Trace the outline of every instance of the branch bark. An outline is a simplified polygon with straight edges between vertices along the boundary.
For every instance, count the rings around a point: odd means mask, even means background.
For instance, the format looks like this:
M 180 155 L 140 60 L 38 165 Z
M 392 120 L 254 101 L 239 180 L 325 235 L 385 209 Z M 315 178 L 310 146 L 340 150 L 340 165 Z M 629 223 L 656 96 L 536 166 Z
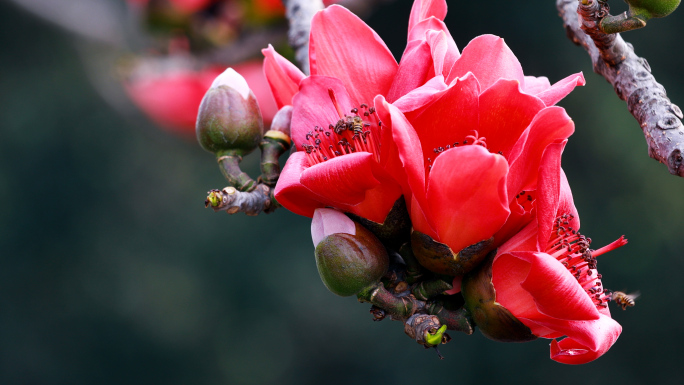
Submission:
M 310 28 L 311 30 L 311 21 L 315 13 L 324 8 L 322 0 L 282 0 L 286 10 L 286 16 L 289 22 L 289 31 L 288 35 L 289 43 L 295 51 L 295 58 L 299 64 L 303 72 L 307 75 L 310 73 L 308 55 Z
M 260 183 L 254 190 L 249 192 L 239 191 L 234 187 L 230 186 L 220 190 L 211 190 L 205 202 L 205 207 L 210 207 L 216 212 L 221 211 L 225 211 L 230 214 L 234 214 L 238 212 L 244 212 L 246 215 L 255 216 L 262 212 L 268 213 L 272 212 L 279 206 L 272 196 L 273 190 L 266 185 Z
M 663 86 L 656 81 L 646 60 L 636 55 L 632 45 L 624 41 L 619 34 L 605 34 L 598 28 L 602 18 L 608 15 L 608 7 L 605 2 L 594 0 L 557 0 L 557 8 L 563 20 L 568 37 L 576 44 L 582 46 L 590 54 L 594 70 L 612 84 L 618 96 L 627 103 L 629 110 L 640 124 L 649 148 L 649 156 L 667 165 L 669 172 L 674 175 L 684 176 L 684 158 L 682 152 L 684 145 L 684 128 L 681 121 L 683 115 L 679 107 L 670 101 Z

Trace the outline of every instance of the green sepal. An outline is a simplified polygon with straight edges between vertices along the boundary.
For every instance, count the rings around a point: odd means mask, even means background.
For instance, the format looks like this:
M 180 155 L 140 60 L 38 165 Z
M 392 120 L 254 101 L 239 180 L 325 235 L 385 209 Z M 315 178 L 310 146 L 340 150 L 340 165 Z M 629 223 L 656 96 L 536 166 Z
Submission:
M 496 301 L 496 292 L 492 280 L 492 263 L 497 251 L 492 251 L 480 266 L 464 276 L 461 287 L 461 293 L 465 301 L 465 307 L 475 324 L 485 336 L 493 340 L 503 342 L 524 342 L 533 340 L 537 338 L 530 329 L 514 316 L 511 312 Z
M 451 276 L 462 276 L 475 268 L 486 256 L 490 251 L 494 249 L 493 237 L 467 247 L 456 253 L 447 245 L 436 241 L 433 238 L 414 229 L 411 234 L 411 244 L 414 255 L 421 265 L 434 273 Z
M 205 95 L 199 108 L 196 126 L 196 135 L 201 146 L 206 150 L 213 153 L 219 158 L 223 156 L 230 156 L 243 157 L 256 149 L 262 139 L 264 132 L 262 117 L 256 98 L 251 91 L 245 99 L 237 90 L 225 85 L 216 87 L 210 88 Z
M 332 292 L 341 296 L 350 296 L 356 294 L 369 287 L 376 285 L 389 268 L 389 257 L 385 248 L 379 240 L 368 230 L 356 222 L 356 234 L 352 235 L 344 233 L 331 234 L 323 239 L 316 247 L 315 252 L 316 262 L 320 277 L 327 288 Z
M 411 223 L 405 200 L 402 195 L 395 203 L 382 224 L 358 216 L 347 212 L 346 215 L 356 222 L 360 223 L 369 230 L 386 246 L 394 250 L 398 250 L 403 243 L 409 238 L 411 230 Z

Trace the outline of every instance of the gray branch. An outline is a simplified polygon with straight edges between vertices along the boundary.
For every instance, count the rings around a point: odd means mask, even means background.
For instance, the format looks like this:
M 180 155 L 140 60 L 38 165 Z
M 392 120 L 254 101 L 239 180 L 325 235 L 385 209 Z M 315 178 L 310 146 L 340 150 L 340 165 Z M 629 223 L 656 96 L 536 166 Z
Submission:
M 221 211 L 225 211 L 230 214 L 234 214 L 243 211 L 246 215 L 255 216 L 262 212 L 269 213 L 275 210 L 278 206 L 272 198 L 272 189 L 263 184 L 258 184 L 256 188 L 249 192 L 245 192 L 239 191 L 231 186 L 227 187 L 222 190 L 211 190 L 205 204 L 207 207 L 211 207 L 215 212 Z M 216 202 L 216 205 L 211 202 Z
M 286 16 L 289 21 L 290 28 L 288 33 L 289 43 L 295 51 L 295 58 L 299 64 L 303 72 L 308 75 L 309 73 L 309 62 L 308 58 L 309 38 L 311 26 L 311 20 L 316 12 L 323 9 L 323 5 L 322 0 L 282 0 L 286 10 Z
M 681 120 L 683 117 L 681 109 L 670 101 L 663 86 L 656 81 L 646 60 L 636 55 L 632 45 L 624 41 L 619 34 L 605 34 L 599 28 L 599 21 L 608 14 L 607 3 L 595 0 L 557 0 L 557 8 L 563 20 L 568 37 L 576 44 L 583 46 L 591 58 L 594 70 L 612 84 L 618 96 L 627 103 L 629 110 L 640 124 L 649 148 L 649 156 L 667 165 L 669 172 L 674 175 L 684 176 L 684 171 L 682 149 L 684 145 L 684 131 Z

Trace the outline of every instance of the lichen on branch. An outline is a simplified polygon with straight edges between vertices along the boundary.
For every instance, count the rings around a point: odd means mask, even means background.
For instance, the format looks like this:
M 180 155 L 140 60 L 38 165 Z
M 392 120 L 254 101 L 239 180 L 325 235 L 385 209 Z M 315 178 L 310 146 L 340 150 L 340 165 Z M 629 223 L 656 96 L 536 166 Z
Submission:
M 644 134 L 648 147 L 649 156 L 667 165 L 669 172 L 674 175 L 684 176 L 684 156 L 682 152 L 684 145 L 684 127 L 680 119 L 684 117 L 679 107 L 670 101 L 663 86 L 656 81 L 646 60 L 636 55 L 632 45 L 624 41 L 619 34 L 607 34 L 601 31 L 599 25 L 604 17 L 609 16 L 607 3 L 596 0 L 557 0 L 557 8 L 563 20 L 568 37 L 576 44 L 582 46 L 590 54 L 594 70 L 612 84 L 618 96 L 627 103 L 629 110 L 638 122 Z

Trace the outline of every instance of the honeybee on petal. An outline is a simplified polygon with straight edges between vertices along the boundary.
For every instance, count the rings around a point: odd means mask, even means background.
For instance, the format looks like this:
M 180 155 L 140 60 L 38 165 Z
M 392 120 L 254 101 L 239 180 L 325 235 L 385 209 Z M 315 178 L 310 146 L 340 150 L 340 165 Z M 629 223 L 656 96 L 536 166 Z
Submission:
M 628 307 L 633 307 L 635 304 L 635 299 L 639 297 L 640 293 L 636 292 L 628 294 L 619 291 L 615 291 L 611 293 L 611 298 L 619 307 L 620 305 L 624 311 Z

